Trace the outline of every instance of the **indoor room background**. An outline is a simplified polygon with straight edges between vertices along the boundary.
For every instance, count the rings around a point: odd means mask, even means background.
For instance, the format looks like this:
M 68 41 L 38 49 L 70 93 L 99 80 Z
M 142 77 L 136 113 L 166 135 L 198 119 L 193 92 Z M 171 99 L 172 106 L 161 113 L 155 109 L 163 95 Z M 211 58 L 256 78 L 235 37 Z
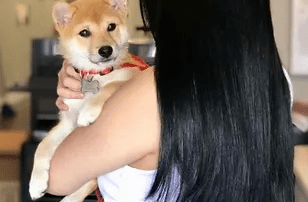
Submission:
M 22 164 L 22 147 L 32 133 L 31 128 L 31 94 L 29 91 L 29 83 L 32 72 L 32 40 L 43 38 L 55 38 L 57 35 L 54 29 L 51 13 L 52 6 L 56 0 L 0 0 L 0 109 L 0 202 L 14 202 L 21 201 L 21 192 L 22 184 L 21 175 L 23 169 Z M 289 71 L 291 66 L 292 18 L 292 2 L 295 0 L 271 0 L 271 4 L 275 36 L 278 48 L 282 61 L 284 67 Z M 150 41 L 151 36 L 140 29 L 143 25 L 140 13 L 138 0 L 129 0 L 128 4 L 129 12 L 129 33 L 132 41 Z M 294 75 L 290 74 L 293 84 L 295 100 L 308 102 L 308 75 Z M 297 202 L 308 202 L 308 172 L 296 186 Z M 308 120 L 305 115 L 302 121 L 308 129 Z M 308 171 L 308 156 L 305 165 Z M 307 116 L 308 114 L 308 104 L 307 105 Z M 308 1 L 306 0 L 297 0 L 300 1 Z M 305 152 L 308 153 L 307 147 Z

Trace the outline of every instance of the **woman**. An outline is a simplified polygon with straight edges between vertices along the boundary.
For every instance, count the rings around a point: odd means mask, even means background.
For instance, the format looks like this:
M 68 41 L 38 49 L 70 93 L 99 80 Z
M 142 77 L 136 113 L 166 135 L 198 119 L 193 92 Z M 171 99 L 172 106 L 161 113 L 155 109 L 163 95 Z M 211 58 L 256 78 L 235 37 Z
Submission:
M 56 194 L 66 194 L 71 193 L 87 181 L 123 167 L 136 168 L 132 173 L 144 173 L 148 170 L 155 170 L 147 176 L 146 188 L 139 192 L 142 182 L 137 180 L 132 182 L 130 189 L 134 194 L 125 196 L 119 201 L 134 201 L 134 195 L 142 193 L 149 201 L 210 202 L 214 201 L 243 202 L 293 202 L 293 143 L 291 137 L 290 94 L 274 39 L 269 0 L 209 0 L 192 2 L 191 0 L 143 0 L 141 6 L 145 20 L 151 27 L 157 45 L 156 68 L 150 68 L 128 83 L 110 98 L 96 122 L 88 127 L 78 129 L 63 142 L 56 152 L 51 163 L 49 192 Z M 67 66 L 61 70 L 58 92 L 61 97 L 74 97 L 80 87 L 71 67 Z M 106 179 L 102 177 L 99 181 L 101 191 L 109 197 L 122 193 L 120 188 L 116 193 L 105 192 L 103 184 Z M 60 97 L 57 103 L 60 108 L 65 109 Z

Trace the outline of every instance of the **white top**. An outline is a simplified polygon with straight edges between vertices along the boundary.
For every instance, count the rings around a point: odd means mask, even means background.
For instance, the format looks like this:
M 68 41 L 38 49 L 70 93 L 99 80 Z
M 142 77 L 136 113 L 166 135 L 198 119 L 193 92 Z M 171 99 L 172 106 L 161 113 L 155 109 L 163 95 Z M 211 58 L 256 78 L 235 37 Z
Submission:
M 98 186 L 104 198 L 104 202 L 154 202 L 156 197 L 151 198 L 146 200 L 145 199 L 149 192 L 155 179 L 156 174 L 157 170 L 142 170 L 138 169 L 128 166 L 124 166 L 124 167 L 102 176 L 98 177 Z M 171 196 L 170 202 L 176 201 L 177 196 L 179 192 L 180 177 L 175 168 L 174 170 L 174 174 L 172 178 L 173 190 Z
M 292 109 L 293 103 L 294 98 L 293 87 L 290 76 L 289 75 L 285 68 L 283 66 L 283 71 L 289 86 L 290 95 L 290 99 L 291 107 Z

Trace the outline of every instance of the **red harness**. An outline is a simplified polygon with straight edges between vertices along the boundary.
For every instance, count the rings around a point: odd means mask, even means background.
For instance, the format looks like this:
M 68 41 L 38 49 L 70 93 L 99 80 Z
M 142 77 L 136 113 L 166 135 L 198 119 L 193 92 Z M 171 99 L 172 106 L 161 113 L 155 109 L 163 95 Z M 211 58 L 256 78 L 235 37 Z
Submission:
M 104 202 L 104 200 L 98 188 L 95 190 L 96 198 L 97 196 L 97 202 Z
M 150 66 L 140 58 L 137 56 L 131 56 L 133 60 L 133 63 L 125 63 L 120 65 L 121 68 L 124 68 L 137 67 L 142 71 L 148 68 Z M 92 71 L 83 72 L 81 71 L 82 78 L 83 78 L 89 75 L 93 75 L 98 74 L 103 75 L 110 73 L 113 70 L 113 68 L 109 68 L 112 70 L 110 71 L 108 71 L 108 69 L 102 74 L 102 73 L 96 70 Z M 104 200 L 98 188 L 95 191 L 96 196 L 97 198 L 97 202 L 104 202 Z
M 123 68 L 136 67 L 140 67 L 138 68 L 142 71 L 148 68 L 149 66 L 148 64 L 139 57 L 137 56 L 131 56 L 133 60 L 136 63 L 126 63 L 119 65 Z M 137 63 L 139 64 L 136 64 Z

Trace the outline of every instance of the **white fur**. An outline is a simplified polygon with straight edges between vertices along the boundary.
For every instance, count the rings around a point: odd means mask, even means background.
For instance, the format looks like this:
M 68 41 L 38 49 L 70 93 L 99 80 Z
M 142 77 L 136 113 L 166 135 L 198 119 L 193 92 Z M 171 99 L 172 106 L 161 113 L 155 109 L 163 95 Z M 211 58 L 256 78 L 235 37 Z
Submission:
M 127 68 L 123 69 L 116 69 L 112 72 L 103 76 L 94 76 L 92 80 L 98 80 L 100 84 L 100 90 L 96 95 L 90 92 L 85 94 L 84 99 L 65 99 L 64 101 L 69 107 L 69 111 L 64 111 L 60 112 L 60 123 L 50 131 L 48 135 L 39 145 L 35 154 L 34 165 L 30 182 L 30 194 L 32 199 L 37 199 L 43 196 L 47 188 L 49 176 L 48 177 L 50 161 L 56 149 L 65 138 L 78 126 L 87 126 L 95 121 L 101 111 L 102 107 L 105 102 L 113 92 L 108 92 L 108 85 L 115 81 L 126 81 L 130 79 L 140 71 L 138 68 Z M 85 69 L 104 69 L 102 68 L 113 66 L 121 62 L 122 56 L 127 50 L 128 31 L 126 27 L 121 27 L 121 39 L 118 41 L 116 46 L 112 46 L 114 51 L 110 58 L 116 58 L 116 59 L 106 63 L 96 62 L 100 60 L 98 53 L 91 53 L 84 48 L 80 47 L 75 39 L 64 40 L 60 40 L 65 56 L 75 67 Z M 62 201 L 80 202 L 97 187 L 96 178 L 87 183 L 74 193 L 64 198 Z

